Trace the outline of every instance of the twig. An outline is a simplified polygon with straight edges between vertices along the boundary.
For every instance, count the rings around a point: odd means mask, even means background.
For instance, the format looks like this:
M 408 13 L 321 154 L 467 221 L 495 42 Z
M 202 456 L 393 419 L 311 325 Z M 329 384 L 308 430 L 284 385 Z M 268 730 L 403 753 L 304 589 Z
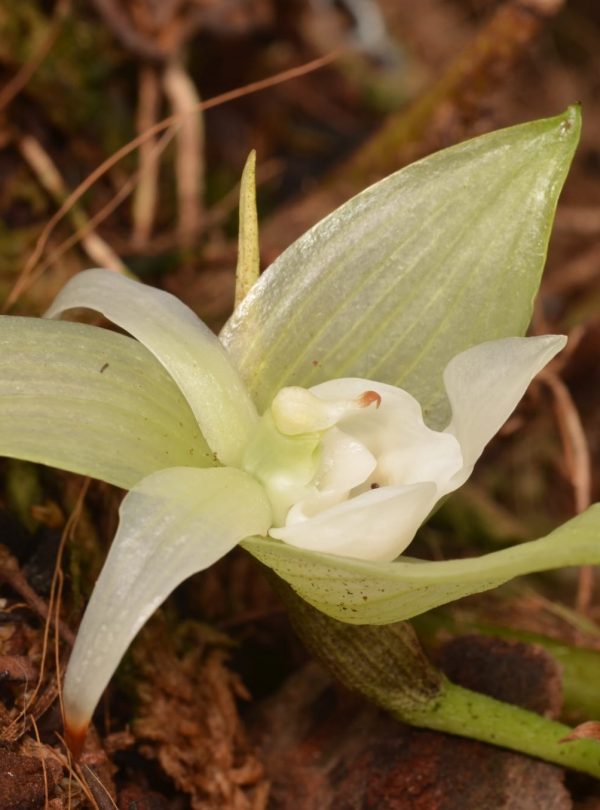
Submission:
M 136 186 L 140 172 L 135 172 L 126 182 L 122 184 L 117 193 L 81 228 L 61 243 L 32 273 L 29 279 L 30 284 L 34 283 L 43 273 L 49 267 L 54 264 L 72 247 L 80 242 L 88 232 L 100 224 L 126 199 Z M 174 136 L 174 129 L 163 133 L 161 138 L 152 145 L 152 160 L 157 161 Z
M 191 247 L 201 227 L 203 218 L 204 170 L 204 129 L 201 103 L 195 85 L 179 60 L 172 60 L 167 66 L 163 75 L 163 86 L 175 116 L 181 121 L 176 132 L 176 145 L 175 166 L 178 202 L 178 230 L 182 247 Z
M 133 201 L 132 212 L 133 223 L 132 244 L 138 250 L 146 245 L 152 231 L 155 217 L 158 194 L 159 163 L 155 152 L 156 138 L 152 137 L 140 145 L 138 179 Z M 160 88 L 156 68 L 145 63 L 139 70 L 139 89 L 138 108 L 136 124 L 138 133 L 143 133 L 155 125 L 158 118 L 160 95 Z
M 38 140 L 31 135 L 22 135 L 17 141 L 20 152 L 34 173 L 39 182 L 59 206 L 68 198 L 68 190 L 58 170 L 51 157 L 44 149 Z M 111 248 L 98 234 L 89 230 L 85 234 L 81 241 L 84 248 L 90 259 L 97 265 L 110 268 L 126 274 L 128 270 Z M 88 223 L 88 217 L 79 206 L 72 206 L 69 211 L 69 216 L 75 228 L 84 228 Z
M 22 573 L 16 560 L 4 547 L 0 547 L 0 580 L 6 584 L 22 597 L 29 607 L 44 621 L 48 621 L 50 614 L 49 606 L 31 587 Z M 58 625 L 60 634 L 67 643 L 72 646 L 74 642 L 75 636 L 68 626 L 61 620 Z
M 180 117 L 172 115 L 163 120 L 122 147 L 92 172 L 67 198 L 56 213 L 51 217 L 38 238 L 34 251 L 14 284 L 3 305 L 1 311 L 6 313 L 31 283 L 30 276 L 38 263 L 51 235 L 57 225 L 71 208 L 93 185 L 96 181 L 121 160 L 155 135 L 168 129 L 179 122 Z M 341 56 L 343 49 L 339 48 L 323 56 L 302 65 L 236 89 L 221 94 L 201 103 L 199 109 L 206 110 L 275 86 L 331 64 Z
M 589 448 L 578 411 L 567 387 L 563 382 L 552 370 L 547 369 L 538 377 L 549 389 L 553 396 L 555 412 L 563 447 L 566 469 L 574 492 L 575 512 L 579 513 L 588 508 L 591 502 L 591 460 Z M 594 583 L 594 570 L 592 566 L 582 566 L 580 570 L 576 600 L 576 608 L 583 613 L 587 613 L 592 599 Z
M 161 63 L 169 54 L 151 39 L 144 36 L 130 21 L 122 9 L 122 4 L 117 3 L 113 0 L 93 0 L 98 11 L 108 26 L 127 49 L 143 59 Z

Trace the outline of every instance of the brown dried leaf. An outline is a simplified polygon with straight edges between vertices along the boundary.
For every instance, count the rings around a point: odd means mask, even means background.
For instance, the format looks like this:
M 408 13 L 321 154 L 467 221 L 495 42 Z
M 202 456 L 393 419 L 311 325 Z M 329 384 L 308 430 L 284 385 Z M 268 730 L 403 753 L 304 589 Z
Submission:
M 596 721 L 587 721 L 575 727 L 572 732 L 560 740 L 562 743 L 575 741 L 582 739 L 590 739 L 600 741 L 600 722 Z

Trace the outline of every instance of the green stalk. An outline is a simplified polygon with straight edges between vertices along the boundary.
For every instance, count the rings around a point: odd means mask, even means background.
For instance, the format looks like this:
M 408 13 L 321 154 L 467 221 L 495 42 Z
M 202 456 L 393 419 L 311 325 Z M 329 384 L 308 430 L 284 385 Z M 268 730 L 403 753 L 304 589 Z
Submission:
M 432 705 L 427 707 L 426 711 L 407 718 L 394 710 L 392 697 L 389 706 L 385 706 L 396 718 L 414 725 L 478 740 L 535 757 L 600 778 L 600 743 L 593 740 L 561 741 L 573 730 L 569 727 L 529 711 L 458 686 L 446 680 L 442 691 Z
M 592 740 L 561 742 L 573 729 L 526 710 L 453 684 L 427 660 L 411 626 L 406 623 L 380 626 L 346 624 L 333 619 L 318 611 L 303 600 L 282 580 L 277 579 L 274 583 L 288 610 L 294 627 L 309 649 L 344 686 L 360 693 L 404 723 L 471 738 L 526 754 L 600 778 L 600 743 Z
M 562 679 L 564 712 L 582 720 L 600 718 L 600 693 L 598 689 L 600 682 L 600 652 L 582 647 L 575 647 L 553 638 L 537 633 L 503 626 L 467 616 L 455 617 L 445 611 L 435 611 L 418 617 L 412 621 L 427 647 L 430 638 L 432 641 L 439 630 L 455 635 L 473 632 L 482 635 L 519 641 L 540 646 L 554 658 L 560 667 Z

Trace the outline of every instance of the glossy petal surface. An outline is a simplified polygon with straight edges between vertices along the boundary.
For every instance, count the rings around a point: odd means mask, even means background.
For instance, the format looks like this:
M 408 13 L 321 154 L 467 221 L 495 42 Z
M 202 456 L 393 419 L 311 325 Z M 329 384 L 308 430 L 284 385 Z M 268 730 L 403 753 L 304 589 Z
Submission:
M 462 484 L 486 445 L 508 418 L 524 394 L 532 379 L 567 344 L 566 336 L 546 335 L 541 337 L 518 338 L 507 338 L 503 340 L 483 343 L 464 352 L 451 360 L 444 373 L 444 383 L 452 411 L 452 420 L 447 429 L 459 440 L 465 462 L 465 470 L 456 477 L 455 486 Z
M 177 384 L 188 402 L 210 447 L 224 464 L 234 464 L 239 461 L 241 451 L 257 420 L 256 412 L 243 383 L 218 339 L 187 306 L 170 294 L 136 282 L 121 275 L 107 270 L 97 269 L 83 272 L 71 279 L 58 295 L 47 313 L 47 317 L 56 317 L 70 309 L 87 308 L 100 312 L 107 318 L 133 335 L 161 362 Z
M 427 424 L 441 429 L 451 416 L 441 377 L 449 360 L 462 351 L 485 340 L 525 334 L 544 263 L 556 203 L 578 140 L 581 116 L 575 107 L 558 116 L 491 133 L 429 156 L 374 185 L 325 218 L 287 249 L 264 274 L 227 324 L 221 335 L 260 408 L 267 408 L 276 392 L 289 384 L 306 387 L 337 377 L 363 377 L 397 385 L 409 391 L 422 405 Z
M 266 533 L 271 520 L 270 507 L 259 484 L 242 471 L 225 468 L 208 469 L 173 468 L 158 472 L 142 480 L 125 498 L 121 506 L 119 528 L 81 624 L 65 678 L 64 697 L 67 724 L 71 733 L 87 726 L 96 703 L 131 641 L 149 617 L 179 583 L 196 572 L 205 569 L 225 554 L 243 538 L 255 533 Z

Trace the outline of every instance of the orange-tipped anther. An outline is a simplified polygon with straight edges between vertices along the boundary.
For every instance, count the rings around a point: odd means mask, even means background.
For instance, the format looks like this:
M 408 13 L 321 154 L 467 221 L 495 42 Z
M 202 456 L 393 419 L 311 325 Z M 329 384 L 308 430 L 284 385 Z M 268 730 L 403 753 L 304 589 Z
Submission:
M 358 400 L 360 407 L 368 407 L 375 402 L 376 409 L 380 407 L 382 399 L 381 395 L 376 392 L 372 390 L 369 390 L 360 395 L 359 400 Z

